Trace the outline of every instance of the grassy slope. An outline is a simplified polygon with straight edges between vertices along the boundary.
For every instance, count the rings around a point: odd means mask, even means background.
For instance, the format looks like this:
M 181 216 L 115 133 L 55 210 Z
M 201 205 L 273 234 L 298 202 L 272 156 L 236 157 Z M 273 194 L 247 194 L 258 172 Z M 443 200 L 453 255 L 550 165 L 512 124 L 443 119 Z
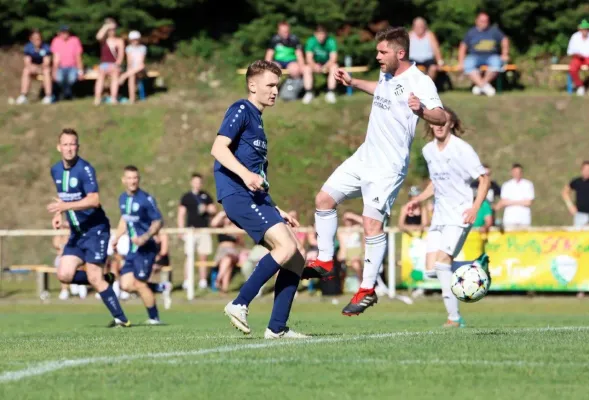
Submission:
M 121 168 L 132 162 L 143 170 L 144 187 L 155 195 L 170 225 L 174 224 L 177 199 L 187 188 L 189 173 L 198 170 L 207 176 L 206 186 L 213 193 L 212 164 L 209 150 L 217 128 L 228 105 L 241 95 L 234 80 L 223 82 L 221 88 L 214 90 L 201 83 L 185 64 L 172 78 L 170 91 L 150 98 L 147 102 L 131 107 L 93 107 L 87 99 L 45 107 L 37 104 L 17 107 L 0 104 L 0 189 L 4 195 L 0 197 L 0 228 L 41 228 L 50 226 L 45 205 L 55 193 L 48 171 L 51 164 L 59 159 L 54 149 L 57 134 L 63 126 L 75 127 L 81 134 L 81 154 L 95 165 L 101 187 L 102 200 L 111 219 L 116 219 L 116 201 L 121 188 L 119 177 Z M 568 96 L 537 93 L 507 94 L 490 99 L 455 92 L 443 94 L 443 100 L 461 115 L 470 131 L 466 139 L 473 144 L 483 160 L 494 167 L 494 178 L 501 183 L 508 177 L 510 163 L 517 161 L 525 165 L 527 176 L 536 184 L 536 199 L 533 209 L 534 224 L 568 224 L 570 219 L 559 199 L 560 188 L 576 173 L 580 161 L 587 156 L 586 128 L 589 124 L 586 101 Z M 313 208 L 313 195 L 336 166 L 362 142 L 370 109 L 370 98 L 362 93 L 349 97 L 342 97 L 336 106 L 326 106 L 320 98 L 310 106 L 294 103 L 280 103 L 265 114 L 265 125 L 270 138 L 271 183 L 273 196 L 283 208 L 297 208 L 308 224 Z M 418 153 L 423 142 L 419 137 L 414 145 L 414 154 Z M 357 200 L 349 206 L 361 210 L 361 205 Z M 418 182 L 413 176 L 409 181 Z

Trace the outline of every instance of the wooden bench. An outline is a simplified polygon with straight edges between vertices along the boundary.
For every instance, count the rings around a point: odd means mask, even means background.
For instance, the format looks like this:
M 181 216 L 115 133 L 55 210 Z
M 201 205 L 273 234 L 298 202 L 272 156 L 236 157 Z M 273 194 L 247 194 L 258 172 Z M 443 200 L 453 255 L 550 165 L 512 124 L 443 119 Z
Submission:
M 569 73 L 569 65 L 567 64 L 552 64 L 551 67 L 551 71 L 556 72 L 563 72 L 567 73 L 567 93 L 572 94 L 574 90 L 574 87 L 572 79 Z M 581 68 L 582 71 L 589 71 L 589 66 L 585 65 L 584 64 Z
M 514 72 L 519 70 L 516 64 L 508 64 L 503 66 L 500 74 L 498 75 L 496 83 L 498 93 L 502 92 L 503 86 L 503 79 L 502 74 L 508 72 Z M 448 65 L 444 65 L 439 69 L 446 73 L 455 73 L 462 72 L 458 65 L 454 65 L 452 66 Z M 488 68 L 485 64 L 478 69 L 483 72 L 487 71 Z M 423 72 L 427 71 L 424 66 L 421 65 L 417 67 Z
M 369 70 L 368 66 L 353 66 L 349 67 L 343 67 L 347 72 L 352 73 L 359 73 L 366 72 Z M 247 71 L 247 68 L 236 69 L 237 74 L 241 75 L 245 75 Z M 282 74 L 285 75 L 288 73 L 288 69 L 282 69 Z

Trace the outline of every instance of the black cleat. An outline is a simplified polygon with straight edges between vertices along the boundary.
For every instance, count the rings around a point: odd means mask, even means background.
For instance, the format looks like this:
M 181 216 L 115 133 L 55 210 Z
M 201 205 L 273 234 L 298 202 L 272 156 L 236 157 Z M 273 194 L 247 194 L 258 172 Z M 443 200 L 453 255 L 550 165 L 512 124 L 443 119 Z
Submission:
M 354 296 L 348 305 L 342 310 L 342 314 L 348 316 L 358 315 L 362 313 L 369 307 L 377 303 L 378 299 L 374 289 L 364 289 L 360 288 L 358 292 Z

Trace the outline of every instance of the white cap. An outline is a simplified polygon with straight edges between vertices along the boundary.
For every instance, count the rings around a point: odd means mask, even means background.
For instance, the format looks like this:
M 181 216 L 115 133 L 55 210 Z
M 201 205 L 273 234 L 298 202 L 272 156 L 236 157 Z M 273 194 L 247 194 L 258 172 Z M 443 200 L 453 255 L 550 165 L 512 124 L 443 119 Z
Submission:
M 141 37 L 141 35 L 139 31 L 134 30 L 129 33 L 128 38 L 130 40 L 139 40 Z

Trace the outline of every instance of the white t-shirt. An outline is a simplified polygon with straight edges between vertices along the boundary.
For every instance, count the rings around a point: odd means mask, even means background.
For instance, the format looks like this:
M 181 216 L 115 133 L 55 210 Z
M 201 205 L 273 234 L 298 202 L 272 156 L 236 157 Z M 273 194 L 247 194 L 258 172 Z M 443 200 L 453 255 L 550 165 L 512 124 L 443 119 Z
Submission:
M 433 140 L 424 146 L 422 153 L 427 163 L 430 177 L 434 186 L 434 209 L 431 226 L 444 225 L 465 226 L 463 213 L 473 205 L 473 190 L 470 185 L 473 180 L 487 173 L 473 147 L 457 136 L 452 135 L 442 152 L 438 149 L 437 140 Z
M 126 49 L 125 50 L 126 54 L 130 57 L 129 64 L 131 64 L 127 67 L 132 68 L 138 66 L 138 61 L 139 57 L 144 57 L 146 54 L 147 50 L 146 46 L 141 44 L 136 46 L 131 45 L 127 45 Z
M 435 85 L 431 78 L 420 71 L 414 64 L 397 77 L 381 72 L 378 85 L 375 90 L 373 100 L 365 142 L 361 145 L 354 155 L 359 159 L 362 165 L 371 168 L 377 168 L 382 171 L 382 176 L 390 176 L 394 174 L 406 174 L 409 162 L 409 152 L 415 133 L 416 126 L 419 119 L 408 106 L 408 99 L 411 92 L 420 99 L 421 103 L 428 109 L 441 108 L 443 107 Z
M 533 200 L 535 197 L 533 182 L 522 178 L 518 183 L 515 179 L 511 179 L 503 184 L 501 190 L 501 199 L 520 201 L 523 200 Z M 531 211 L 530 207 L 515 205 L 505 207 L 503 217 L 503 225 L 531 225 Z
M 572 35 L 568 45 L 567 55 L 579 54 L 584 57 L 589 57 L 589 36 L 584 39 L 580 31 L 578 31 Z

